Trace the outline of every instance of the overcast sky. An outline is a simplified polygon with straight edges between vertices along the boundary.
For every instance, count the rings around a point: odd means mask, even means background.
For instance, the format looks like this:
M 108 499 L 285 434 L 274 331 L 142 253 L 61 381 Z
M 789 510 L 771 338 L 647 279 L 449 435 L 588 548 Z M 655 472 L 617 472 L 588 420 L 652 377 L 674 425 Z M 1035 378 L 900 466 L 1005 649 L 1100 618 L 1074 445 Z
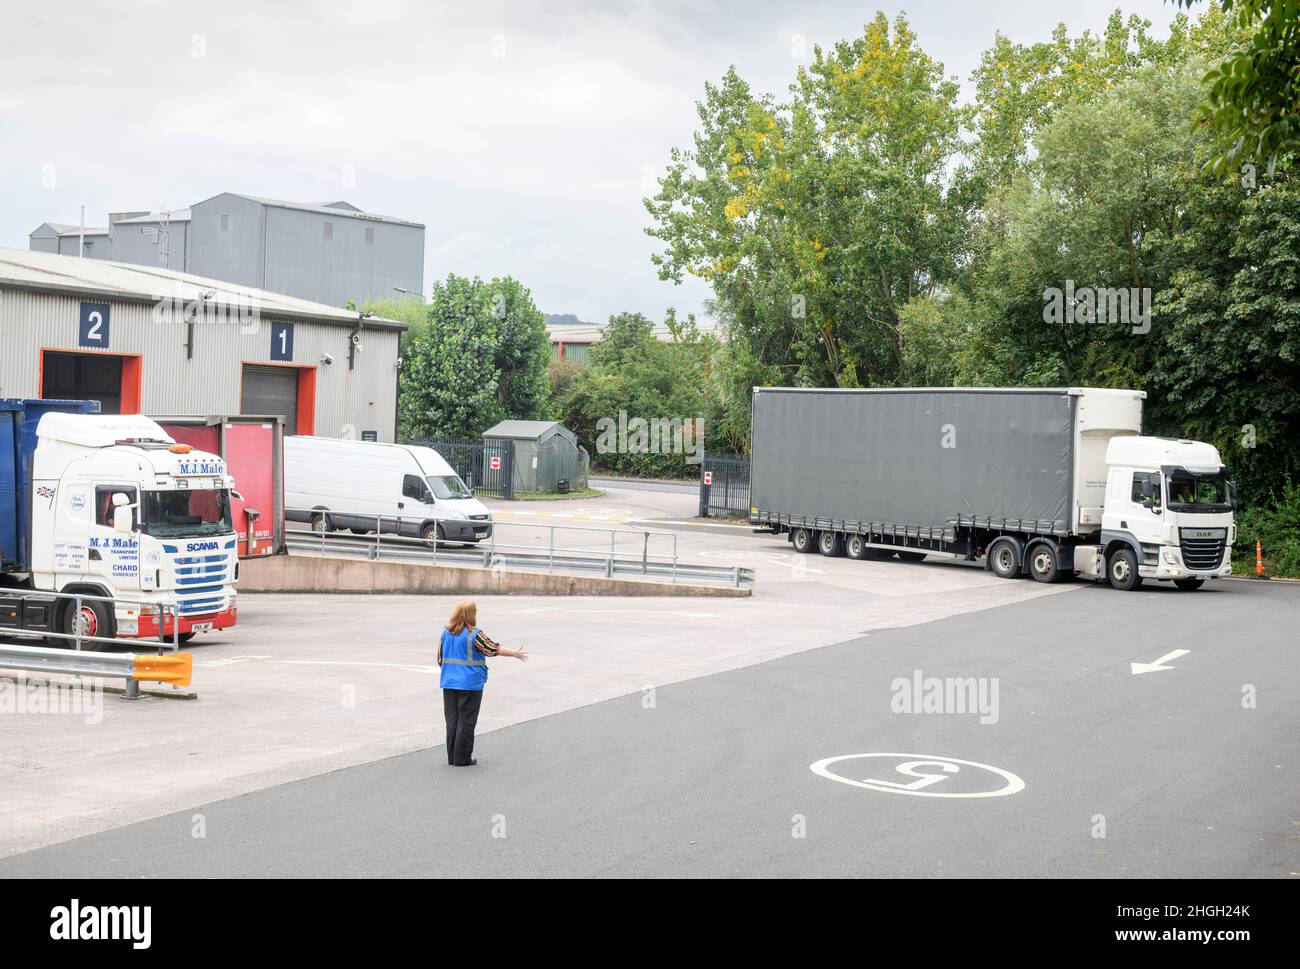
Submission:
M 1074 32 L 1102 27 L 1116 0 L 1046 3 L 1039 0 L 913 0 L 904 4 L 832 2 L 576 2 L 482 2 L 254 3 L 64 2 L 7 4 L 0 41 L 0 246 L 27 248 L 29 232 L 44 221 L 76 223 L 84 202 L 89 225 L 105 225 L 107 210 L 180 208 L 226 190 L 311 203 L 343 198 L 367 210 L 426 224 L 426 293 L 432 280 L 447 274 L 513 275 L 529 286 L 543 311 L 602 321 L 615 311 L 638 310 L 659 319 L 667 306 L 695 312 L 709 292 L 702 283 L 661 283 L 654 271 L 642 200 L 674 147 L 689 144 L 702 85 L 734 64 L 755 90 L 785 93 L 804 48 L 858 35 L 875 10 L 905 11 L 923 46 L 965 84 L 997 30 L 1025 43 L 1045 38 L 1060 19 Z M 1162 30 L 1177 10 L 1163 0 L 1129 0 L 1122 9 L 1144 15 Z

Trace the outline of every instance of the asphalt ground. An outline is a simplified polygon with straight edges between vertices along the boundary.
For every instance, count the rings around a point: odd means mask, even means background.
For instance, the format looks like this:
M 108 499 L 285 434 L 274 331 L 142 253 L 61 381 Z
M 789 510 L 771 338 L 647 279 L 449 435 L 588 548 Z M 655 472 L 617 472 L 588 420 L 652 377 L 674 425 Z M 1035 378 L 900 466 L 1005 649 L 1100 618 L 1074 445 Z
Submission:
M 1129 595 L 1093 585 L 958 614 L 653 687 L 487 732 L 478 740 L 478 767 L 451 769 L 437 746 L 223 799 L 1 859 L 0 876 L 430 876 L 434 875 L 803 876 L 1296 877 L 1300 869 L 1300 675 L 1294 653 L 1300 586 L 1231 580 L 1188 594 L 1157 585 Z M 970 711 L 901 712 L 902 683 L 917 678 L 974 678 L 997 703 Z M 838 756 L 889 753 L 909 756 L 841 761 L 827 769 L 852 783 L 813 773 L 812 764 Z M 810 637 L 828 604 L 806 596 Z M 674 624 L 665 629 L 703 652 L 710 644 Z M 1133 672 L 1176 650 L 1188 650 L 1152 672 Z M 505 697 L 490 683 L 484 715 Z

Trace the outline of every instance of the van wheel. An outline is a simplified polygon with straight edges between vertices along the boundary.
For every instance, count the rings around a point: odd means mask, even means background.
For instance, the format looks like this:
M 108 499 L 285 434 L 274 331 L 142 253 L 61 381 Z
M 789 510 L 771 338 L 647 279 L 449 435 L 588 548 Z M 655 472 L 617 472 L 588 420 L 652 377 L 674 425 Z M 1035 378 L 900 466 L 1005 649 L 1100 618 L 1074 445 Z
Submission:
M 818 547 L 822 555 L 829 557 L 837 557 L 843 554 L 844 546 L 842 537 L 838 533 L 830 531 L 823 531 L 818 538 Z
M 433 547 L 438 543 L 444 541 L 444 537 L 441 526 L 434 523 L 427 523 L 421 529 L 420 536 L 427 546 Z
M 1031 578 L 1042 583 L 1051 583 L 1056 582 L 1059 576 L 1055 554 L 1050 546 L 1040 544 L 1032 549 L 1029 558 L 1029 570 Z
M 68 636 L 75 636 L 79 624 L 82 636 L 112 638 L 116 635 L 113 625 L 113 618 L 106 603 L 99 602 L 83 601 L 79 610 L 74 601 L 68 601 L 66 606 L 62 609 L 57 631 Z M 82 648 L 93 651 L 101 651 L 107 648 L 107 644 L 83 641 Z M 75 639 L 54 638 L 55 645 L 75 650 Z
M 334 530 L 326 514 L 320 513 L 316 513 L 312 515 L 311 523 L 311 527 L 314 532 L 322 533 Z
M 869 557 L 870 548 L 866 545 L 866 540 L 860 535 L 855 534 L 847 537 L 844 541 L 844 550 L 846 555 L 850 558 L 856 560 L 863 560 Z
M 1141 587 L 1143 580 L 1139 574 L 1136 557 L 1130 549 L 1122 548 L 1114 553 L 1108 563 L 1108 577 L 1111 586 L 1120 591 L 1132 591 Z
M 362 528 L 357 528 L 353 527 L 348 530 L 354 535 L 362 536 L 370 534 L 370 530 Z
M 1174 580 L 1174 584 L 1179 590 L 1186 591 L 1194 591 L 1200 588 L 1204 584 L 1205 580 L 1200 578 L 1188 578 L 1186 579 L 1178 579 Z
M 814 551 L 814 534 L 811 530 L 803 528 L 797 528 L 791 534 L 791 541 L 795 551 L 804 554 L 808 554 Z
M 1016 544 L 1009 540 L 996 540 L 987 552 L 990 571 L 1000 578 L 1009 579 L 1018 577 L 1020 573 L 1020 564 Z

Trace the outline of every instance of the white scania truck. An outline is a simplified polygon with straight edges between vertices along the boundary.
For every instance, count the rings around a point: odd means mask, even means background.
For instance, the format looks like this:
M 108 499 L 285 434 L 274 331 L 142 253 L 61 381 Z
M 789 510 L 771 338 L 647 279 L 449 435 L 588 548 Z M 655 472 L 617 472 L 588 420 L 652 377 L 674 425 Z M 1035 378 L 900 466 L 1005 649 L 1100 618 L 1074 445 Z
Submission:
M 1179 589 L 1196 590 L 1208 579 L 1231 574 L 1230 550 L 1235 537 L 1235 488 L 1215 447 L 1201 442 L 1141 436 L 1143 391 L 1102 389 L 991 389 L 965 388 L 866 390 L 755 388 L 752 400 L 751 524 L 788 536 L 796 550 L 863 559 L 894 557 L 915 561 L 930 555 L 980 560 L 999 577 L 1051 582 L 1075 574 L 1102 580 L 1121 590 L 1137 589 L 1145 579 L 1172 581 Z
M 230 498 L 233 481 L 222 458 L 177 443 L 152 420 L 138 415 L 99 415 L 96 402 L 4 399 L 0 407 L 0 633 L 73 635 L 79 626 L 83 636 L 189 640 L 196 634 L 236 624 L 237 539 L 231 523 Z M 43 594 L 53 592 L 128 601 L 75 600 Z

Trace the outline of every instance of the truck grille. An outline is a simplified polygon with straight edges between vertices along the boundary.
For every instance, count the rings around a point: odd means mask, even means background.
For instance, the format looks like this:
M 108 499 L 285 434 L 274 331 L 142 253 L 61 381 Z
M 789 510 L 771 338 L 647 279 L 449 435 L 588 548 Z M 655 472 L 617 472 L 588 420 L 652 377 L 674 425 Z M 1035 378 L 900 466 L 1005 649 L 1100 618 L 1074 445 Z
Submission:
M 1183 563 L 1190 571 L 1211 571 L 1217 569 L 1222 562 L 1226 543 L 1226 529 L 1208 529 L 1182 528 L 1180 532 L 1180 544 Z

